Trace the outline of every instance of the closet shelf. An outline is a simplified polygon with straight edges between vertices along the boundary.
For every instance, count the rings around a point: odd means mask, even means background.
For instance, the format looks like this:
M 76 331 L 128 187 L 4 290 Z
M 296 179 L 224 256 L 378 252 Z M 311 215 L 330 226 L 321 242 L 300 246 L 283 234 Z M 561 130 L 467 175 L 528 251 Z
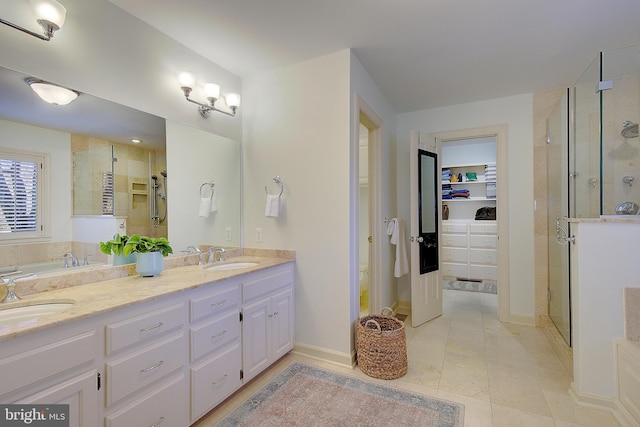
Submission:
M 467 198 L 461 197 L 456 197 L 458 198 L 446 199 L 442 199 L 443 204 L 444 203 L 453 202 L 464 202 L 483 201 L 496 201 L 496 198 L 478 197 L 471 197 Z
M 455 185 L 476 184 L 496 183 L 498 181 L 494 180 L 477 180 L 473 181 L 454 182 L 446 181 L 441 181 L 442 185 L 450 185 L 448 184 Z

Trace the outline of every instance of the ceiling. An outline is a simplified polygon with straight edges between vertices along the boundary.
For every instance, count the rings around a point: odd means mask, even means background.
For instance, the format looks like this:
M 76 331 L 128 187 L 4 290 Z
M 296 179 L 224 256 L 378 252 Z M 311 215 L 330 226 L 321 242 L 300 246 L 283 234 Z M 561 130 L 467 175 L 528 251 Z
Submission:
M 115 4 L 241 78 L 247 78 L 254 74 L 351 48 L 397 113 L 401 113 L 571 86 L 600 51 L 640 44 L 640 0 L 272 0 L 222 0 L 110 0 Z

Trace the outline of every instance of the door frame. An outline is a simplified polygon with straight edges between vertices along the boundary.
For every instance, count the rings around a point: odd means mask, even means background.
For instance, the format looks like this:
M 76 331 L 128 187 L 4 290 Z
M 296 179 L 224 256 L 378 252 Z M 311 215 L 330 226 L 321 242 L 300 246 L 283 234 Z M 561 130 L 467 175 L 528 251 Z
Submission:
M 383 238 L 382 233 L 382 228 L 376 225 L 383 224 L 382 211 L 382 178 L 381 169 L 382 165 L 383 121 L 359 94 L 354 94 L 354 119 L 352 125 L 351 150 L 351 176 L 352 194 L 356 195 L 359 190 L 359 137 L 358 139 L 360 123 L 364 124 L 369 130 L 369 169 L 368 184 L 370 210 L 369 214 L 370 222 L 369 227 L 372 238 L 371 249 L 371 255 L 369 261 L 369 312 L 378 312 L 382 309 L 381 305 L 382 297 L 381 279 L 382 275 L 382 264 L 381 259 Z M 351 225 L 350 229 L 352 245 L 350 265 L 351 275 L 351 318 L 352 322 L 358 319 L 360 314 L 359 293 L 359 198 L 354 196 L 351 199 Z
M 498 319 L 502 322 L 510 322 L 509 246 L 508 237 L 509 224 L 508 199 L 508 124 L 433 133 L 429 136 L 435 140 L 437 154 L 441 152 L 443 142 L 454 140 L 487 137 L 496 137 L 496 151 L 497 195 L 496 199 L 498 239 L 498 309 Z M 440 199 L 440 212 L 442 208 Z

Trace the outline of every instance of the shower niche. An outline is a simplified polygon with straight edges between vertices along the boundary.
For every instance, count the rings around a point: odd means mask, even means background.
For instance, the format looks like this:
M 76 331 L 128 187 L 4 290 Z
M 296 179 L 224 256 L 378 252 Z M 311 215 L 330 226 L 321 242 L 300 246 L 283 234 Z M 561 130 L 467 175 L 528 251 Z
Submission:
M 121 234 L 139 234 L 157 237 L 167 237 L 166 150 L 151 150 L 73 134 L 71 139 L 73 162 L 73 216 L 110 216 L 126 219 L 126 229 L 118 230 Z

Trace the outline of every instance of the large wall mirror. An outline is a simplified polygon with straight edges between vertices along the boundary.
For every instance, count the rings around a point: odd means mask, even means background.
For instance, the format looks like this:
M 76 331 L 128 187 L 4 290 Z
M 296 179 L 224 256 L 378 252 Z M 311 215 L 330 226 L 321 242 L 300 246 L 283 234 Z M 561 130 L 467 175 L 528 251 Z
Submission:
M 96 243 L 108 239 L 116 232 L 136 233 L 154 236 L 167 236 L 177 254 L 189 245 L 241 246 L 240 199 L 241 190 L 240 143 L 214 134 L 194 129 L 83 93 L 75 101 L 63 106 L 47 104 L 36 95 L 25 81 L 29 76 L 0 67 L 0 148 L 42 152 L 51 156 L 47 199 L 51 217 L 49 243 L 76 241 Z M 215 183 L 217 209 L 204 216 L 198 214 L 202 193 L 199 186 L 205 183 Z M 111 218 L 124 220 L 109 222 L 105 230 L 102 220 Z M 131 142 L 133 138 L 143 140 L 138 144 Z M 202 190 L 209 195 L 210 186 Z

